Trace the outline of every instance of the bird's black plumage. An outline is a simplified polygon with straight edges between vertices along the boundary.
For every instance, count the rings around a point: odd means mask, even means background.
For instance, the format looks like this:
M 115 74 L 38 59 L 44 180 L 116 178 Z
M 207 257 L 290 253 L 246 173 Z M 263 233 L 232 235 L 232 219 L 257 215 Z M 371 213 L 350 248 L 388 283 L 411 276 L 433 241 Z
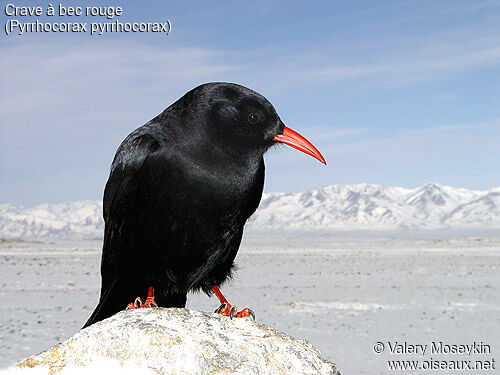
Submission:
M 230 276 L 233 263 L 241 241 L 244 224 L 260 203 L 264 181 L 264 166 L 263 155 L 275 142 L 273 137 L 282 133 L 285 127 L 271 104 L 260 94 L 241 86 L 228 83 L 211 83 L 197 87 L 190 91 L 155 118 L 131 133 L 118 148 L 105 189 L 103 206 L 105 229 L 101 268 L 102 284 L 99 304 L 85 326 L 106 318 L 123 309 L 138 296 L 144 295 L 149 286 L 154 286 L 156 304 L 166 307 L 185 307 L 187 291 L 200 290 L 209 293 L 212 286 L 219 286 Z

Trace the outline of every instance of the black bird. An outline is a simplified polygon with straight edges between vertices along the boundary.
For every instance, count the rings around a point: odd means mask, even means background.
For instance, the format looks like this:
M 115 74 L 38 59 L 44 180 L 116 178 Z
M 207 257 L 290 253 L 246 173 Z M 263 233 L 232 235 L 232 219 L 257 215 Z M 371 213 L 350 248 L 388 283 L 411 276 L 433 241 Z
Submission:
M 231 275 L 234 260 L 240 244 L 245 223 L 259 205 L 264 183 L 264 153 L 275 144 L 282 142 L 311 155 L 326 164 L 324 159 L 314 146 L 297 133 L 285 127 L 271 103 L 261 95 L 245 87 L 230 83 L 209 83 L 194 88 L 152 120 L 132 132 L 120 145 L 114 158 L 104 193 L 103 210 L 105 229 L 101 268 L 102 283 L 99 303 L 85 327 L 110 316 L 123 309 L 136 297 L 144 294 L 149 287 L 149 296 L 146 305 L 156 304 L 165 307 L 185 307 L 188 291 L 201 290 L 208 294 L 215 292 L 223 304 L 221 312 L 228 316 L 230 306 L 217 288 Z M 248 309 L 236 314 L 232 308 L 230 316 L 249 316 Z M 134 307 L 143 306 L 140 300 Z

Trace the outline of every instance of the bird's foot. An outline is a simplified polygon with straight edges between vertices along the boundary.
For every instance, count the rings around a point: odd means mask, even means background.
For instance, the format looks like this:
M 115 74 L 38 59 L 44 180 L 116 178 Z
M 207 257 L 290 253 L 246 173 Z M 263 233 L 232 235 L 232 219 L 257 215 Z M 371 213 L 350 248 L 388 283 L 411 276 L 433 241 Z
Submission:
M 218 298 L 221 304 L 214 312 L 231 318 L 236 318 L 251 317 L 255 322 L 255 314 L 250 308 L 246 308 L 238 312 L 236 306 L 231 305 L 225 298 L 220 291 L 215 285 L 212 289 Z
M 157 308 L 158 306 L 154 299 L 154 291 L 152 286 L 150 286 L 148 291 L 148 295 L 144 303 L 142 301 L 140 297 L 137 297 L 134 301 L 134 302 L 128 304 L 126 309 L 128 310 L 132 309 L 143 308 L 151 308 L 155 307 Z
M 213 312 L 220 314 L 224 316 L 229 316 L 231 319 L 234 318 L 252 317 L 252 318 L 255 322 L 255 314 L 251 309 L 247 308 L 245 308 L 239 312 L 237 310 L 236 306 L 232 306 L 231 304 L 227 303 L 223 303 Z

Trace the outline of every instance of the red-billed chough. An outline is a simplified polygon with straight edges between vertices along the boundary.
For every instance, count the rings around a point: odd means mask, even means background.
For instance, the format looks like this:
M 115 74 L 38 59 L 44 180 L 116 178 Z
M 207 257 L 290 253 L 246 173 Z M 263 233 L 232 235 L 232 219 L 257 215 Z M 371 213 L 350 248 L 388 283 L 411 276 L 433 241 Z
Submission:
M 133 300 L 149 291 L 145 305 L 138 299 L 130 307 L 152 306 L 185 307 L 188 291 L 202 290 L 208 294 L 215 292 L 222 304 L 218 311 L 225 315 L 241 317 L 252 314 L 248 309 L 238 312 L 225 300 L 218 288 L 231 274 L 234 259 L 240 244 L 245 223 L 259 205 L 264 183 L 264 152 L 279 142 L 287 144 L 312 156 L 326 164 L 324 158 L 314 146 L 297 133 L 285 127 L 271 103 L 261 95 L 245 87 L 230 83 L 209 83 L 194 88 L 156 117 L 127 136 L 117 150 L 104 193 L 103 210 L 105 229 L 101 268 L 102 283 L 99 303 L 85 327 L 106 318 L 125 308 Z

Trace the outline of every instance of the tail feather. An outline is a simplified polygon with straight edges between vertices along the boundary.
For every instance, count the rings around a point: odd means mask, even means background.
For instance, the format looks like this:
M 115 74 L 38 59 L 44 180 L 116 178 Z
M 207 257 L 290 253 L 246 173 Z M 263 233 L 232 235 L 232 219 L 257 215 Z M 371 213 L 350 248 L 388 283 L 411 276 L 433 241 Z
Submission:
M 111 304 L 112 296 L 112 292 L 115 287 L 117 280 L 113 279 L 104 292 L 104 294 L 102 290 L 99 302 L 96 308 L 88 320 L 82 328 L 82 329 L 87 327 L 114 314 L 109 312 Z

